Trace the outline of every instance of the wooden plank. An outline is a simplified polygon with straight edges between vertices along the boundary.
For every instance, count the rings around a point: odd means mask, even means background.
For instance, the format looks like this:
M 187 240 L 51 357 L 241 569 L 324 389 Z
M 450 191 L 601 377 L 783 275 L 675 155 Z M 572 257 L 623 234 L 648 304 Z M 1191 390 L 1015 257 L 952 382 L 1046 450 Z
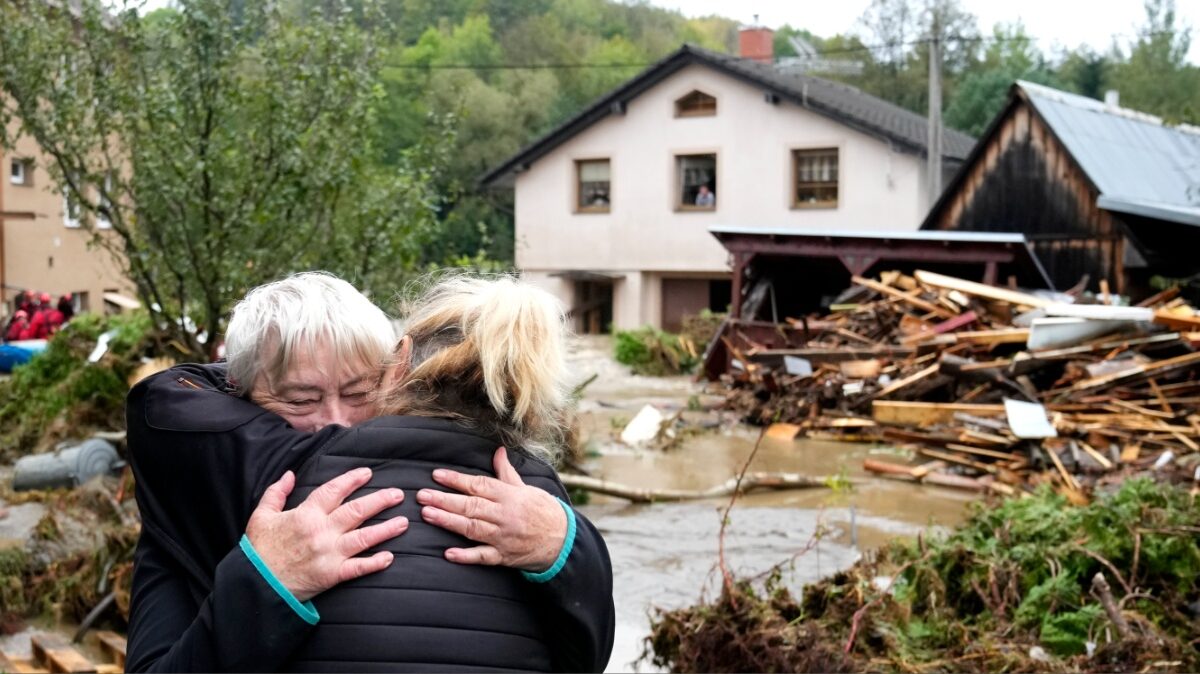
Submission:
M 28 660 L 18 659 L 14 657 L 9 657 L 0 652 L 0 672 L 6 672 L 14 674 L 48 674 L 48 670 Z
M 939 369 L 939 364 L 935 363 L 909 376 L 894 382 L 875 394 L 874 398 L 883 398 L 899 391 L 923 380 L 937 373 Z
M 1077 445 L 1081 448 L 1095 460 L 1106 470 L 1111 470 L 1113 467 L 1112 461 L 1086 442 L 1079 441 Z
M 100 645 L 101 650 L 117 665 L 124 669 L 126 661 L 127 642 L 126 638 L 112 631 L 100 631 L 95 633 Z
M 999 469 L 997 466 L 983 463 L 954 454 L 942 451 L 925 448 L 921 448 L 917 451 L 923 455 L 936 459 L 943 460 L 948 462 L 961 464 L 989 474 L 999 474 Z
M 1067 472 L 1056 451 L 1052 448 L 1047 448 L 1046 451 L 1063 480 L 1065 485 L 1072 490 L 1078 492 L 1079 488 L 1078 482 Z
M 985 345 L 1006 344 L 1018 344 L 1025 343 L 1028 339 L 1030 332 L 1030 328 L 1004 328 L 991 330 L 957 332 L 952 335 L 958 343 L 964 343 Z
M 1181 315 L 1168 310 L 1161 309 L 1154 312 L 1154 323 L 1160 325 L 1166 326 L 1168 329 L 1180 331 L 1195 331 L 1200 330 L 1200 317 Z
M 1052 301 L 1028 294 L 996 287 L 921 270 L 917 270 L 914 275 L 917 281 L 930 286 L 951 290 L 955 290 L 970 295 L 1021 306 L 1042 307 L 1053 303 Z
M 934 325 L 928 329 L 905 337 L 902 342 L 907 343 L 919 341 L 928 336 L 942 334 L 953 331 L 966 326 L 976 321 L 978 317 L 975 312 L 971 310 L 949 319 Z
M 1069 390 L 1076 393 L 1112 385 L 1116 383 L 1144 376 L 1151 376 L 1172 371 L 1186 369 L 1200 364 L 1200 351 L 1166 359 L 1145 365 L 1135 365 L 1123 371 L 1099 377 L 1088 378 L 1073 385 Z
M 1140 415 L 1161 419 L 1173 420 L 1176 416 L 1171 413 L 1148 409 L 1129 402 L 1117 399 L 1112 399 L 1110 405 L 1117 408 L 1119 410 L 1123 409 L 1128 411 L 1132 411 Z
M 921 299 L 917 295 L 919 290 L 912 291 L 907 293 L 866 278 L 859 276 L 853 276 L 851 282 L 863 286 L 887 296 L 893 297 L 920 309 L 947 319 L 953 318 L 956 314 L 948 310 Z
M 1021 458 L 1014 454 L 991 450 L 958 443 L 947 443 L 946 449 L 962 452 L 979 456 L 1008 461 L 1015 461 Z
M 794 440 L 801 430 L 800 426 L 794 424 L 784 423 L 774 423 L 766 429 L 766 436 L 776 440 L 790 441 Z
M 1006 413 L 1003 404 L 940 403 L 878 400 L 872 402 L 872 416 L 875 421 L 882 424 L 908 425 L 917 426 L 953 422 L 955 413 L 964 413 L 976 416 L 999 416 Z
M 95 673 L 97 668 L 85 657 L 71 646 L 62 638 L 55 635 L 40 634 L 31 636 L 31 645 L 34 661 L 46 667 L 51 673 L 70 674 Z

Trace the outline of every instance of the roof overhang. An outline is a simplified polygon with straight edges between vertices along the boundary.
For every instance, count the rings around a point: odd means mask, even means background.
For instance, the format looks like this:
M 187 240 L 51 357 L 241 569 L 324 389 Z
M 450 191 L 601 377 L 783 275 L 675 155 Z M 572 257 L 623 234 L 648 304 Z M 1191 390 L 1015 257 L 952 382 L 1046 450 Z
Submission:
M 567 280 L 577 281 L 610 282 L 616 280 L 623 279 L 625 275 L 623 273 L 597 270 L 565 270 L 550 273 L 549 276 L 554 277 L 563 278 Z
M 950 264 L 1009 264 L 1029 270 L 1029 275 L 1043 282 L 1046 288 L 1053 289 L 1054 285 L 1023 234 L 982 232 L 925 230 L 919 231 L 865 231 L 852 233 L 789 228 L 765 228 L 718 226 L 708 229 L 729 252 L 797 257 Z
M 135 310 L 141 307 L 140 301 L 118 293 L 112 292 L 106 292 L 101 296 L 105 302 L 112 304 L 125 310 Z
M 1118 197 L 1105 195 L 1100 195 L 1095 204 L 1100 208 L 1105 210 L 1148 218 L 1196 226 L 1200 226 L 1200 206 L 1187 207 L 1179 205 Z

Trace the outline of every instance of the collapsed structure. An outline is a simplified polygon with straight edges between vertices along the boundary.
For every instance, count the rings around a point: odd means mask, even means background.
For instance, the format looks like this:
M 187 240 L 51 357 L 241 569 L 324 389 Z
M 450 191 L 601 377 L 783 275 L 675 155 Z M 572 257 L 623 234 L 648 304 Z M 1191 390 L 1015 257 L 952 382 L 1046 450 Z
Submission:
M 1022 292 L 920 270 L 912 275 L 887 271 L 874 280 L 855 275 L 852 287 L 835 300 L 826 316 L 809 319 L 783 318 L 779 329 L 799 330 L 803 337 L 782 348 L 759 343 L 736 326 L 727 325 L 708 350 L 728 352 L 727 368 L 716 376 L 728 386 L 727 404 L 755 423 L 770 424 L 773 436 L 883 441 L 911 450 L 919 460 L 912 466 L 868 460 L 864 467 L 874 472 L 914 480 L 1009 494 L 1036 484 L 1050 483 L 1076 501 L 1085 501 L 1088 487 L 1124 467 L 1165 469 L 1185 454 L 1200 453 L 1200 351 L 1200 319 L 1173 287 L 1133 307 L 1113 305 L 1114 295 L 1101 293 L 1094 305 L 1068 294 Z

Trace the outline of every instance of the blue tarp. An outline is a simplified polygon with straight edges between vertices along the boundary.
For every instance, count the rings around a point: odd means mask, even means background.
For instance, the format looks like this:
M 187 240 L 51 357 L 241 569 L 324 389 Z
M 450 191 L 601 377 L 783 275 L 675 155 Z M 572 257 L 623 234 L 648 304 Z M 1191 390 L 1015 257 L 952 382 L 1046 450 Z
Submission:
M 33 356 L 45 349 L 46 345 L 46 340 L 23 340 L 23 341 L 0 344 L 0 373 L 10 373 L 14 367 L 29 362 Z

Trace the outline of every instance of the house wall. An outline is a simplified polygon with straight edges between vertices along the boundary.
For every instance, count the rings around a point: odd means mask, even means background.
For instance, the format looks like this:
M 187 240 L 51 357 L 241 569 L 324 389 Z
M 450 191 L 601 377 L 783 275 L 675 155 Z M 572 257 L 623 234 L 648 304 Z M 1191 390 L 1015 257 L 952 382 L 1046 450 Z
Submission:
M 931 218 L 927 228 L 936 229 L 1024 233 L 1057 288 L 1072 288 L 1087 274 L 1090 288 L 1097 289 L 1100 279 L 1108 279 L 1116 292 L 1125 292 L 1124 253 L 1125 242 L 1120 222 L 1110 213 L 1096 207 L 1097 192 L 1080 168 L 1027 103 L 1019 99 L 1010 106 L 980 153 Z
M 565 302 L 571 301 L 560 283 L 545 280 L 551 272 L 571 270 L 604 270 L 624 274 L 614 287 L 614 323 L 620 328 L 661 324 L 661 275 L 682 272 L 709 274 L 711 278 L 728 278 L 727 253 L 706 230 L 715 225 L 845 230 L 916 230 L 927 209 L 923 159 L 892 150 L 887 143 L 789 103 L 767 104 L 762 90 L 698 64 L 683 69 L 628 103 L 626 113 L 605 118 L 556 148 L 515 178 L 516 263 L 528 277 L 557 288 Z M 792 150 L 827 147 L 839 148 L 839 202 L 835 209 L 792 208 Z M 676 209 L 676 154 L 717 154 L 717 205 L 713 211 L 683 211 Z M 611 170 L 611 204 L 608 213 L 576 213 L 575 160 L 609 158 Z M 719 99 L 716 116 L 675 118 L 674 102 L 696 88 Z
M 131 294 L 131 284 L 121 273 L 118 265 L 109 252 L 91 245 L 92 235 L 83 228 L 68 228 L 64 219 L 64 198 L 54 189 L 46 167 L 49 161 L 32 139 L 22 136 L 11 152 L 0 153 L 0 189 L 3 193 L 3 210 L 11 214 L 31 214 L 32 218 L 13 216 L 3 220 L 3 300 L 10 300 L 22 289 L 32 289 L 58 296 L 65 293 L 87 292 L 90 311 L 103 312 L 103 293 L 108 290 Z M 13 158 L 33 159 L 30 185 L 14 185 L 11 181 L 11 162 Z M 8 129 L 15 134 L 19 123 L 14 121 Z M 12 307 L 0 308 L 4 316 Z

